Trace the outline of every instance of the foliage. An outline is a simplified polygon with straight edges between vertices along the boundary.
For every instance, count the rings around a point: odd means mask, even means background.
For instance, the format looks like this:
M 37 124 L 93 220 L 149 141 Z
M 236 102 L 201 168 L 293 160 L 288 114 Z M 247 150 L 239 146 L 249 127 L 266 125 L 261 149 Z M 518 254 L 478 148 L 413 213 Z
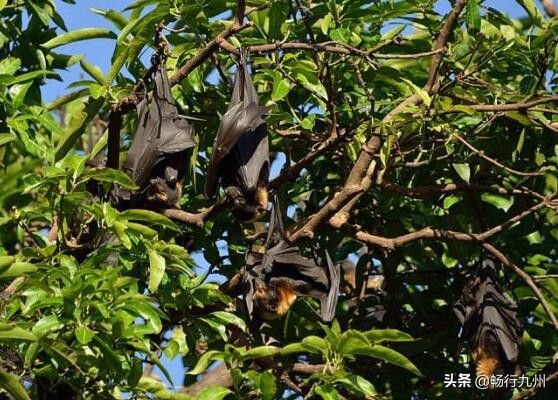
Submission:
M 281 341 L 271 346 L 250 335 L 241 310 L 216 282 L 227 281 L 241 269 L 255 224 L 238 224 L 229 211 L 214 214 L 202 227 L 180 223 L 151 210 L 118 210 L 89 192 L 92 185 L 134 187 L 132 180 L 120 170 L 88 167 L 106 151 L 106 123 L 111 107 L 129 95 L 148 67 L 141 55 L 153 53 L 153 27 L 160 22 L 184 31 L 167 33 L 171 51 L 167 66 L 171 75 L 206 48 L 207 42 L 234 24 L 236 1 L 146 0 L 131 1 L 123 11 L 93 9 L 114 25 L 112 30 L 91 28 L 68 32 L 53 0 L 0 0 L 0 286 L 0 387 L 16 399 L 39 398 L 130 398 L 191 399 L 192 393 L 171 388 L 143 371 L 155 364 L 167 375 L 161 356 L 182 358 L 187 375 L 174 385 L 189 387 L 220 361 L 228 367 L 232 383 L 206 387 L 192 396 L 200 399 L 295 398 L 297 390 L 326 399 L 375 397 L 395 398 L 470 398 L 492 398 L 491 392 L 464 388 L 444 389 L 443 375 L 473 371 L 469 353 L 458 348 L 458 324 L 450 311 L 481 252 L 479 242 L 489 242 L 534 279 L 554 313 L 558 308 L 557 262 L 558 218 L 554 197 L 558 189 L 558 115 L 552 107 L 557 101 L 558 19 L 548 19 L 532 0 L 520 0 L 527 17 L 516 20 L 478 0 L 469 0 L 443 49 L 433 50 L 446 17 L 435 0 L 247 1 L 248 25 L 229 38 L 227 46 L 212 48 L 208 58 L 175 85 L 173 93 L 183 114 L 202 119 L 195 122 L 200 147 L 193 153 L 181 200 L 181 208 L 193 212 L 214 204 L 202 196 L 204 173 L 220 117 L 226 109 L 235 62 L 230 47 L 260 47 L 251 57 L 255 83 L 263 103 L 270 108 L 267 120 L 271 141 L 278 194 L 289 211 L 286 224 L 293 232 L 329 204 L 350 176 L 357 174 L 362 156 L 376 151 L 361 177 L 369 185 L 356 196 L 348 220 L 338 225 L 326 218 L 314 230 L 314 243 L 328 249 L 347 272 L 334 324 L 327 326 L 317 322 L 315 302 L 298 300 L 284 319 L 271 321 L 262 332 Z M 557 329 L 527 282 L 508 268 L 501 269 L 501 283 L 516 302 L 525 328 L 520 363 L 528 373 L 554 372 L 558 343 Z M 113 40 L 112 65 L 107 75 L 78 55 L 64 54 L 64 44 L 101 37 Z M 67 95 L 45 105 L 40 91 L 61 71 L 79 62 L 86 79 L 68 83 Z M 123 118 L 122 143 L 128 146 L 137 122 L 133 111 Z M 428 87 L 431 63 L 444 50 L 435 86 Z M 451 232 L 478 233 L 490 232 L 478 241 Z M 549 384 L 536 398 L 551 398 L 556 389 Z M 314 52 L 296 43 L 325 44 Z M 506 223 L 541 201 L 544 206 Z M 294 178 L 284 175 L 298 165 Z M 401 109 L 396 107 L 408 99 L 415 99 Z

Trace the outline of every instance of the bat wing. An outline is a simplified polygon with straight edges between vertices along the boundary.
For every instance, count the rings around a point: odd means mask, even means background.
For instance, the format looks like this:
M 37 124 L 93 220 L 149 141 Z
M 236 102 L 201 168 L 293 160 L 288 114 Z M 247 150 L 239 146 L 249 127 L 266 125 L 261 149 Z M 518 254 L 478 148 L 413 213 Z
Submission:
M 164 160 L 166 156 L 184 151 L 196 145 L 193 126 L 188 123 L 184 117 L 179 115 L 171 91 L 167 75 L 166 69 L 163 65 L 155 72 L 155 87 L 153 93 L 142 101 L 138 107 L 138 127 L 124 165 L 124 169 L 129 172 L 132 178 L 139 187 L 144 186 L 150 179 L 157 164 Z M 173 169 L 185 167 L 183 166 L 172 166 Z
M 518 344 L 521 336 L 522 328 L 516 314 L 517 306 L 510 298 L 505 295 L 496 280 L 496 270 L 493 260 L 486 258 L 482 262 L 476 276 L 465 287 L 461 297 L 454 307 L 455 312 L 462 325 L 462 338 L 469 341 L 472 348 L 479 346 L 486 349 L 496 340 L 506 360 L 511 363 L 516 363 L 518 355 Z
M 205 187 L 205 193 L 209 198 L 215 194 L 220 177 L 223 173 L 234 175 L 239 186 L 246 190 L 254 190 L 260 177 L 262 169 L 269 165 L 269 146 L 266 127 L 263 118 L 267 109 L 258 105 L 259 99 L 247 69 L 246 60 L 246 53 L 242 51 L 240 61 L 235 78 L 234 86 L 228 109 L 221 121 L 213 146 L 213 152 L 210 159 L 206 176 Z M 231 156 L 234 164 L 238 167 L 236 171 L 222 171 L 222 164 L 227 155 Z
M 230 153 L 238 167 L 237 174 L 243 188 L 255 188 L 262 168 L 269 163 L 269 145 L 265 123 L 262 118 L 266 111 L 266 107 L 261 107 L 254 103 L 248 105 L 242 101 L 236 105 L 223 116 L 213 147 L 213 152 L 210 159 L 206 179 L 205 192 L 207 196 L 213 196 L 216 190 L 223 160 Z
M 289 279 L 297 294 L 301 296 L 309 296 L 320 300 L 320 311 L 322 319 L 326 322 L 331 321 L 334 316 L 338 298 L 340 277 L 337 269 L 326 252 L 327 269 L 317 264 L 312 260 L 302 256 L 298 252 L 298 248 L 294 246 L 288 246 L 285 241 L 282 241 L 272 249 L 273 269 L 271 273 L 272 279 Z
M 481 324 L 479 337 L 476 339 L 479 341 L 484 339 L 490 333 L 496 337 L 506 359 L 510 362 L 516 362 L 518 355 L 518 347 L 521 331 L 521 326 L 516 314 L 517 306 L 500 291 L 496 290 L 493 285 L 487 285 L 485 299 L 481 307 Z
M 265 246 L 267 248 L 271 248 L 277 244 L 285 237 L 285 233 L 283 224 L 282 215 L 279 203 L 278 197 L 276 194 L 273 198 L 273 203 L 267 237 L 266 239 Z
M 157 150 L 154 144 L 154 138 L 156 137 L 158 129 L 158 123 L 151 115 L 154 104 L 152 97 L 148 95 L 142 100 L 138 106 L 138 125 L 130 148 L 127 154 L 123 168 L 131 177 L 136 184 L 141 187 L 146 183 L 153 168 L 157 161 Z

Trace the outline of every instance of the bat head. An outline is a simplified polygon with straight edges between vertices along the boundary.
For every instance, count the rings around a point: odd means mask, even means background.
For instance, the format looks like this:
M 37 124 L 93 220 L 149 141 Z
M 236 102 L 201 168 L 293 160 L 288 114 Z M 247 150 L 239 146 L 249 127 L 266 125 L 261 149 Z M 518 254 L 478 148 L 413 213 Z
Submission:
M 270 320 L 278 318 L 285 315 L 296 298 L 295 288 L 288 282 L 275 281 L 265 282 L 257 278 L 255 281 L 252 299 L 254 305 L 254 309 L 261 318 Z
M 247 192 L 243 191 L 237 186 L 230 186 L 225 189 L 225 192 L 230 199 L 232 199 L 232 210 L 238 220 L 243 221 L 252 221 L 262 216 L 267 210 L 268 193 L 265 186 L 260 186 L 254 191 Z

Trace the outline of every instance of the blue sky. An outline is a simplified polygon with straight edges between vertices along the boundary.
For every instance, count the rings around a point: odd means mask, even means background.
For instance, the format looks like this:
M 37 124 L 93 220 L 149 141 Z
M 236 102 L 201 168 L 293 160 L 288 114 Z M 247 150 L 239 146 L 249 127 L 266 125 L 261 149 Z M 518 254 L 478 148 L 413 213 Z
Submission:
M 58 11 L 62 16 L 69 30 L 73 30 L 86 27 L 102 27 L 114 30 L 112 24 L 101 16 L 90 11 L 91 6 L 101 9 L 108 9 L 112 8 L 120 11 L 128 5 L 131 1 L 83 0 L 77 0 L 75 5 L 70 5 L 59 0 L 55 0 Z M 97 39 L 84 42 L 79 42 L 61 47 L 60 51 L 67 54 L 83 54 L 86 61 L 97 66 L 106 74 L 110 67 L 110 63 L 114 42 L 107 39 Z M 67 85 L 85 77 L 78 63 L 65 71 L 61 71 L 62 82 L 51 80 L 43 87 L 43 93 L 45 104 L 68 92 Z M 513 17 L 519 17 L 525 14 L 522 8 L 514 0 L 486 0 L 484 4 L 507 13 Z M 181 360 L 178 356 L 174 361 L 162 359 L 172 376 L 176 387 L 181 385 L 183 374 Z M 439 13 L 447 13 L 450 8 L 449 0 L 440 0 L 437 5 Z M 207 269 L 207 264 L 203 258 L 195 255 L 195 260 L 201 269 Z M 143 59 L 148 60 L 150 55 L 146 54 Z

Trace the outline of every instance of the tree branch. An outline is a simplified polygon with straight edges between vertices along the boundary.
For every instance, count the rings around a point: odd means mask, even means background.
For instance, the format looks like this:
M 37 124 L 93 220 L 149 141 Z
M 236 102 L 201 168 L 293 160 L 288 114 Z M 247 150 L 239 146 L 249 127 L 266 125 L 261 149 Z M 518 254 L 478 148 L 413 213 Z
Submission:
M 304 238 L 313 238 L 319 226 L 330 219 L 336 226 L 340 226 L 347 221 L 351 209 L 356 203 L 358 199 L 373 183 L 372 177 L 376 171 L 375 155 L 382 145 L 381 134 L 381 128 L 378 128 L 364 145 L 342 189 L 317 212 L 308 218 L 288 239 L 292 242 L 296 242 Z M 434 89 L 434 83 L 439 65 L 444 57 L 442 51 L 446 46 L 450 34 L 455 28 L 459 16 L 468 0 L 458 0 L 443 26 L 436 41 L 434 50 L 439 52 L 434 55 L 429 72 L 429 78 L 424 89 L 431 93 Z M 394 118 L 401 113 L 410 105 L 420 104 L 422 100 L 420 96 L 414 94 L 404 100 L 382 119 L 382 126 L 393 122 Z M 332 219 L 341 209 L 342 213 Z
M 228 201 L 222 201 L 205 210 L 198 213 L 190 213 L 186 211 L 178 209 L 168 209 L 162 210 L 162 214 L 172 219 L 191 225 L 199 227 L 203 227 L 204 223 L 210 218 L 215 215 L 221 212 L 228 207 Z
M 553 0 L 541 0 L 541 2 L 547 14 L 551 17 L 553 17 L 558 16 L 558 9 L 555 4 Z
M 512 174 L 520 176 L 530 177 L 537 176 L 541 176 L 545 174 L 541 172 L 522 172 L 508 167 L 502 164 L 496 160 L 492 158 L 487 156 L 483 151 L 478 149 L 469 143 L 463 138 L 459 135 L 455 133 L 451 135 L 455 137 L 468 148 L 477 154 L 482 158 L 496 166 Z
M 538 287 L 532 277 L 512 262 L 502 253 L 492 245 L 488 243 L 482 243 L 482 247 L 488 251 L 493 255 L 505 266 L 511 270 L 522 279 L 532 290 L 538 299 L 545 312 L 549 317 L 556 330 L 558 330 L 558 321 L 553 312 L 551 307 Z
M 341 226 L 340 229 L 361 242 L 377 246 L 391 250 L 418 240 L 427 239 L 435 239 L 435 238 L 465 241 L 473 241 L 482 242 L 499 233 L 528 216 L 553 203 L 557 195 L 556 192 L 537 204 L 522 212 L 502 223 L 488 230 L 481 233 L 468 233 L 449 230 L 437 229 L 428 227 L 393 238 L 388 238 L 371 234 L 362 230 L 357 226 L 351 226 L 347 224 Z
M 531 192 L 519 189 L 507 189 L 500 187 L 487 186 L 473 183 L 468 184 L 464 182 L 462 183 L 452 183 L 441 185 L 432 185 L 408 188 L 398 184 L 386 182 L 385 181 L 378 184 L 381 189 L 385 191 L 415 198 L 424 198 L 461 191 L 474 192 L 484 192 L 504 195 L 515 196 L 538 197 Z

